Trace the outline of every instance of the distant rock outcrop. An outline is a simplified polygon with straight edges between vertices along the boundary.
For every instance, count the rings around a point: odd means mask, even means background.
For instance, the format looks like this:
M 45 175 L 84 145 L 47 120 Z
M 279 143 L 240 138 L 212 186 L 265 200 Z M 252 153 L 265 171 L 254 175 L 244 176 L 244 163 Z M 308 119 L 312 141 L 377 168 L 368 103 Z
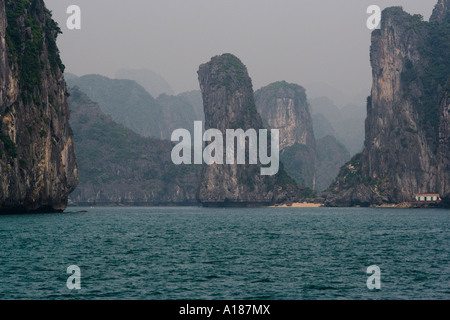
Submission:
M 253 93 L 252 83 L 246 68 L 238 58 L 230 54 L 226 54 L 219 56 L 213 57 L 210 62 L 201 65 L 198 72 L 200 85 L 202 91 L 205 116 L 205 129 L 219 129 L 225 137 L 226 129 L 253 129 L 258 130 L 263 128 L 263 123 L 256 109 Z M 273 204 L 283 202 L 292 202 L 297 200 L 299 191 L 295 183 L 284 171 L 281 166 L 279 173 L 272 176 L 262 176 L 260 172 L 260 164 L 253 165 L 223 164 L 213 164 L 211 165 L 204 165 L 199 190 L 199 200 L 206 206 L 245 206 Z M 224 147 L 224 158 L 226 149 Z
M 256 91 L 255 96 L 256 105 L 265 125 L 269 128 L 280 129 L 280 143 L 281 151 L 280 158 L 284 165 L 287 173 L 300 184 L 319 192 L 325 190 L 336 177 L 342 165 L 346 163 L 351 157 L 346 148 L 335 138 L 336 134 L 334 129 L 322 114 L 318 113 L 312 118 L 305 89 L 297 84 L 292 84 L 282 81 L 271 84 Z M 340 110 L 336 107 L 337 115 L 341 116 Z
M 134 80 L 143 87 L 155 98 L 162 94 L 170 95 L 174 95 L 174 92 L 169 83 L 160 75 L 150 70 L 144 69 L 122 69 L 117 71 L 115 75 L 116 79 L 123 79 Z
M 181 128 L 193 130 L 193 121 L 203 119 L 202 115 L 198 115 L 191 104 L 189 100 L 179 96 L 175 96 L 164 94 L 159 95 L 156 99 L 143 87 L 133 80 L 121 79 L 112 79 L 103 76 L 91 74 L 80 77 L 72 76 L 67 80 L 68 85 L 72 87 L 77 86 L 93 101 L 97 102 L 104 113 L 111 115 L 114 121 L 121 124 L 139 134 L 145 137 L 152 137 L 162 139 L 170 140 L 172 132 L 176 129 Z
M 291 84 L 284 81 L 273 83 L 256 91 L 255 96 L 256 107 L 262 118 L 264 123 L 267 127 L 280 130 L 280 149 L 283 150 L 288 147 L 290 147 L 297 143 L 305 145 L 315 150 L 315 142 L 310 111 L 307 101 L 305 89 L 297 84 Z
M 448 156 L 449 144 L 449 133 L 448 94 L 450 86 L 450 0 L 440 0 L 437 5 L 429 22 L 424 22 L 420 15 L 411 16 L 399 7 L 388 8 L 382 12 L 381 29 L 372 32 L 371 62 L 373 73 L 372 95 L 368 98 L 365 147 L 362 154 L 354 157 L 343 169 L 327 195 L 327 205 L 364 205 L 412 201 L 415 193 L 437 192 L 445 199 L 450 198 L 449 160 Z
M 77 88 L 71 88 L 69 102 L 71 109 L 71 119 L 79 165 L 79 175 L 80 183 L 76 189 L 70 196 L 71 203 L 77 205 L 132 205 L 136 206 L 165 205 L 194 205 L 198 204 L 196 199 L 198 187 L 198 180 L 201 170 L 201 166 L 192 165 L 183 167 L 174 165 L 171 161 L 171 151 L 173 144 L 169 141 L 143 137 L 119 124 L 113 121 L 112 117 L 103 113 L 98 105 Z
M 156 101 L 144 88 L 134 81 L 123 79 L 112 79 L 99 75 L 91 74 L 78 77 L 67 79 L 68 86 L 73 87 L 78 87 L 93 101 L 98 103 L 103 112 L 112 116 L 113 120 L 136 132 L 143 136 L 148 137 L 162 138 L 164 127 L 161 120 L 163 119 L 162 108 Z
M 333 101 L 326 97 L 316 97 L 318 98 L 309 99 L 313 120 L 317 126 L 314 127 L 314 133 L 317 134 L 316 138 L 321 138 L 328 134 L 335 136 L 337 140 L 343 144 L 352 155 L 354 155 L 361 152 L 364 144 L 364 127 L 366 115 L 366 111 L 364 106 L 358 106 L 349 104 L 342 107 L 343 108 L 338 108 Z M 331 125 L 334 130 L 332 132 L 328 126 Z M 321 130 L 327 130 L 326 134 L 323 134 Z
M 287 173 L 299 183 L 314 190 L 316 181 L 315 177 L 317 161 L 316 148 L 316 144 L 314 136 L 312 119 L 307 101 L 305 89 L 297 84 L 291 84 L 284 81 L 280 81 L 269 85 L 260 89 L 255 92 L 255 100 L 257 109 L 263 120 L 264 125 L 269 129 L 280 129 L 280 152 L 281 150 L 280 160 L 284 162 Z
M 325 137 L 329 135 L 330 136 L 337 137 L 336 131 L 329 121 L 323 115 L 319 113 L 320 114 L 313 114 L 312 117 L 314 131 L 314 135 L 316 139 L 320 139 Z
M 192 91 L 184 92 L 179 94 L 177 97 L 181 98 L 188 102 L 192 107 L 195 113 L 195 119 L 204 122 L 205 119 L 204 114 L 203 105 L 202 94 L 200 90 L 194 90 Z
M 197 115 L 193 107 L 187 99 L 183 99 L 182 97 L 162 94 L 156 99 L 156 103 L 161 106 L 162 114 L 162 118 L 158 120 L 161 125 L 161 131 L 162 133 L 161 138 L 170 140 L 172 132 L 177 129 L 183 128 L 193 132 L 194 121 L 201 121 L 205 118 Z
M 317 161 L 316 180 L 316 190 L 319 192 L 326 190 L 331 184 L 337 176 L 342 166 L 351 159 L 351 156 L 347 149 L 333 136 L 328 135 L 316 140 Z
M 66 207 L 69 195 L 77 185 L 77 163 L 74 151 L 72 132 L 69 123 L 69 109 L 66 98 L 66 87 L 63 75 L 64 67 L 60 59 L 55 39 L 60 30 L 41 0 L 30 1 L 0 0 L 0 213 L 49 212 L 63 211 Z

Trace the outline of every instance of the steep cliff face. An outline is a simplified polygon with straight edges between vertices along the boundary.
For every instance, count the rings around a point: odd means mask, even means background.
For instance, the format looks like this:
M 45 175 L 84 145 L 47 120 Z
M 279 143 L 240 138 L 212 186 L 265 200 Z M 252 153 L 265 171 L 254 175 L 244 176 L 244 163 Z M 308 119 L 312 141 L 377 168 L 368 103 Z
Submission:
M 213 58 L 207 63 L 200 66 L 198 73 L 203 98 L 205 118 L 205 130 L 212 129 L 219 129 L 225 138 L 227 129 L 253 129 L 257 131 L 264 127 L 260 116 L 257 111 L 254 100 L 252 84 L 246 68 L 238 58 L 230 54 L 225 54 Z M 262 176 L 260 172 L 260 164 L 251 165 L 233 164 L 215 164 L 211 165 L 204 165 L 199 190 L 199 199 L 204 205 L 229 206 L 263 205 L 296 200 L 298 190 L 294 182 L 281 168 L 277 175 L 269 176 Z M 224 159 L 226 150 L 224 146 Z
M 450 89 L 449 82 L 441 102 L 440 111 L 441 118 L 439 130 L 439 134 L 438 163 L 438 185 L 437 189 L 445 198 L 448 203 L 450 200 Z
M 68 195 L 77 186 L 77 168 L 69 119 L 69 110 L 66 98 L 66 88 L 63 76 L 63 68 L 56 45 L 56 39 L 59 29 L 46 8 L 42 0 L 30 1 L 0 0 L 0 140 L 0 212 L 26 212 L 43 211 L 48 212 L 65 210 Z
M 383 13 L 380 29 L 372 33 L 371 62 L 373 73 L 372 95 L 368 98 L 365 147 L 362 155 L 356 157 L 342 169 L 337 181 L 331 188 L 328 197 L 328 205 L 347 205 L 389 202 L 396 203 L 412 200 L 416 192 L 438 192 L 445 197 L 449 197 L 448 160 L 448 113 L 444 113 L 448 105 L 444 89 L 450 75 L 450 47 L 449 0 L 440 0 L 434 11 L 430 22 L 423 22 L 421 17 L 417 15 L 411 16 L 398 7 L 386 9 Z
M 193 205 L 198 204 L 196 199 L 198 186 L 198 180 L 201 169 L 201 165 L 181 166 L 175 166 L 171 161 L 171 150 L 173 146 L 170 141 L 160 140 L 141 136 L 129 129 L 113 121 L 112 117 L 103 113 L 98 104 L 92 101 L 82 92 L 77 88 L 71 88 L 69 102 L 71 110 L 71 118 L 70 122 L 74 132 L 75 145 L 79 167 L 79 184 L 69 199 L 73 205 L 136 205 Z
M 264 125 L 269 129 L 280 129 L 280 159 L 284 162 L 287 173 L 299 183 L 313 189 L 315 188 L 316 181 L 315 177 L 317 157 L 316 152 L 316 146 L 313 129 L 311 115 L 307 101 L 305 89 L 299 85 L 287 83 L 283 81 L 274 83 L 262 88 L 255 92 L 255 101 L 257 109 L 263 120 Z
M 311 115 L 309 109 L 305 89 L 297 84 L 290 84 L 283 81 L 274 83 L 260 89 L 255 92 L 255 101 L 257 109 L 267 127 L 280 130 L 280 151 L 297 143 L 314 148 L 315 144 Z

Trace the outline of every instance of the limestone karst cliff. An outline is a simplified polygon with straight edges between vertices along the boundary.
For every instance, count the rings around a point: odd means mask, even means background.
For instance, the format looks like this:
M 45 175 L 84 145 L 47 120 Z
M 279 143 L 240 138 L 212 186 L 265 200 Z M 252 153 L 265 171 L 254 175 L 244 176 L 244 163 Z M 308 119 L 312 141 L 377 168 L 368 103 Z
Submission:
M 270 84 L 260 89 L 255 92 L 255 101 L 257 109 L 262 119 L 264 124 L 267 128 L 280 130 L 280 158 L 283 162 L 287 173 L 299 183 L 315 190 L 316 178 L 316 169 L 317 163 L 316 146 L 311 115 L 307 101 L 305 89 L 297 84 L 291 84 L 283 81 Z
M 345 147 L 334 137 L 328 134 L 337 135 L 325 118 L 322 122 L 313 120 L 305 89 L 299 85 L 280 81 L 271 84 L 260 89 L 255 92 L 255 99 L 256 105 L 266 127 L 280 130 L 280 159 L 283 163 L 286 171 L 298 183 L 316 191 L 321 192 L 327 188 L 338 174 L 340 167 L 351 158 Z M 328 124 L 328 128 L 320 125 Z M 323 117 L 320 113 L 317 117 Z
M 450 0 L 439 0 L 429 22 L 424 22 L 421 16 L 408 14 L 399 7 L 388 8 L 382 13 L 381 29 L 373 32 L 370 56 L 373 76 L 372 92 L 367 102 L 366 137 L 364 151 L 355 157 L 343 167 L 337 179 L 327 194 L 327 205 L 365 205 L 387 203 L 396 203 L 413 200 L 414 193 L 437 192 L 447 200 L 450 196 L 449 161 L 448 100 L 450 65 Z
M 60 31 L 57 25 L 52 19 L 42 0 L 29 1 L 25 0 L 0 0 L 0 213 L 45 212 L 61 211 L 66 208 L 68 195 L 77 186 L 77 164 L 74 150 L 72 133 L 69 124 L 69 109 L 66 99 L 66 87 L 63 75 L 64 67 L 60 59 L 55 39 Z
M 256 109 L 253 92 L 252 83 L 246 68 L 238 58 L 230 54 L 224 54 L 212 58 L 209 62 L 201 65 L 198 72 L 200 85 L 202 92 L 205 117 L 205 130 L 212 129 L 217 129 L 225 135 L 227 129 L 259 130 L 264 128 L 262 120 Z M 261 175 L 260 169 L 261 163 L 251 165 L 252 164 L 220 164 L 204 165 L 199 188 L 199 201 L 206 206 L 237 206 L 264 205 L 297 200 L 298 190 L 294 181 L 286 174 L 281 166 L 279 172 L 275 175 Z M 226 147 L 223 150 L 225 159 Z
M 446 199 L 446 201 L 449 201 L 450 193 L 450 89 L 448 86 L 442 98 L 440 106 L 440 116 L 439 139 L 439 143 L 437 159 L 438 172 L 437 189 Z

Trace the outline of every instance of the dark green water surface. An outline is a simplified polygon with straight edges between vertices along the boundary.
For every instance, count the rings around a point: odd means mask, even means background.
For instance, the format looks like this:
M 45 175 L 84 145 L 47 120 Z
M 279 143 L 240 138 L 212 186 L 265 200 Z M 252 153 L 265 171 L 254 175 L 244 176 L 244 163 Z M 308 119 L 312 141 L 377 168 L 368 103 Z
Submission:
M 74 213 L 0 216 L 0 299 L 196 299 L 245 300 L 258 299 L 281 300 L 320 299 L 450 299 L 450 210 L 392 209 L 277 208 L 227 209 L 195 208 L 70 208 L 66 211 L 88 210 L 88 213 Z M 369 290 L 366 284 L 368 277 L 367 268 L 375 264 L 381 269 L 381 290 Z M 66 285 L 69 275 L 66 268 L 76 264 L 81 270 L 81 290 L 69 290 Z

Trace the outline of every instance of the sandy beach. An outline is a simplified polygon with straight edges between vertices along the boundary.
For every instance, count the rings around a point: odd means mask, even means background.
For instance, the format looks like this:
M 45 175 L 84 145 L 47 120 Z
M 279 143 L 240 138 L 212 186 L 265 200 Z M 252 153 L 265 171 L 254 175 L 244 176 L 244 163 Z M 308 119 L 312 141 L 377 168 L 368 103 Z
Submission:
M 324 206 L 322 204 L 310 203 L 294 203 L 291 205 L 287 205 L 287 204 L 271 206 L 272 207 L 286 207 L 303 208 L 313 208 L 320 207 Z

